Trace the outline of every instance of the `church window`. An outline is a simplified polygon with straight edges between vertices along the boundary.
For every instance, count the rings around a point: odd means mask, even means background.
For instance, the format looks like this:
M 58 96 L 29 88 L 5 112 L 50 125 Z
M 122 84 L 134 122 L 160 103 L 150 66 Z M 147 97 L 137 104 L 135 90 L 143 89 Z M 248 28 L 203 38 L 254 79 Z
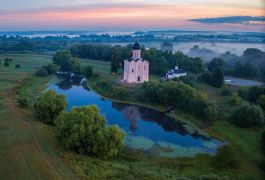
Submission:
M 140 64 L 139 66 L 139 71 L 140 69 Z
M 144 65 L 144 69 L 145 71 L 145 67 Z
M 134 71 L 134 69 L 132 69 L 132 74 Z

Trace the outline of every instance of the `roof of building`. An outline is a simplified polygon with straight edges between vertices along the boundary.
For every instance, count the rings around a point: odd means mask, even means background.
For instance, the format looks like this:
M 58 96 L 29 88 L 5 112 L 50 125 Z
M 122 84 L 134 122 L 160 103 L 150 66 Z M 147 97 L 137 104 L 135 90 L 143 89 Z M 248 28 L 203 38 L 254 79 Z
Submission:
M 137 42 L 136 41 L 132 48 L 134 50 L 141 50 L 141 45 Z
M 167 72 L 168 75 L 178 74 L 182 74 L 187 73 L 183 70 L 181 69 L 177 69 L 175 68 Z

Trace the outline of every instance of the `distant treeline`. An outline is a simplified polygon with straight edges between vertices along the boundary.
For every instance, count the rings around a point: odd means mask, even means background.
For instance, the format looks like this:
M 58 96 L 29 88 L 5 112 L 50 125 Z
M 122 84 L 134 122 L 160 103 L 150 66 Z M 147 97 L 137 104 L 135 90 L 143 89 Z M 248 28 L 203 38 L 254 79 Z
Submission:
M 181 52 L 172 53 L 170 52 L 165 52 L 158 50 L 154 48 L 146 49 L 142 46 L 142 57 L 150 62 L 150 72 L 153 74 L 163 75 L 169 70 L 175 66 L 178 65 L 186 71 L 196 74 L 200 73 L 204 71 L 204 66 L 200 58 L 192 58 L 185 55 Z M 131 53 L 132 45 L 127 45 L 129 46 L 124 47 L 117 45 L 113 46 L 107 45 L 88 44 L 84 45 L 76 45 L 71 48 L 71 52 L 73 56 L 81 58 L 86 58 L 90 59 L 108 61 L 112 61 L 112 54 L 119 54 L 119 63 L 122 64 L 124 59 L 131 57 Z

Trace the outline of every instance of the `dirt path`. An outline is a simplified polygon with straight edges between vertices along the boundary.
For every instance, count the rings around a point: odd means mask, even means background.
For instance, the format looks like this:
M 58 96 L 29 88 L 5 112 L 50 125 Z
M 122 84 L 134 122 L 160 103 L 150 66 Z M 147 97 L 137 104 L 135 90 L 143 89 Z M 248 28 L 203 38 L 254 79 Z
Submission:
M 16 104 L 12 99 L 11 97 L 7 95 L 4 99 L 5 99 L 5 103 L 9 108 L 13 110 L 14 114 L 16 115 L 18 120 L 22 122 L 24 125 L 30 132 L 32 136 L 34 144 L 37 148 L 42 156 L 44 160 L 44 161 L 47 165 L 52 171 L 56 176 L 57 178 L 55 179 L 62 179 L 61 175 L 59 174 L 53 165 L 49 160 L 47 156 L 44 152 L 32 128 L 28 122 L 25 120 L 28 118 L 26 114 L 19 109 L 16 105 Z

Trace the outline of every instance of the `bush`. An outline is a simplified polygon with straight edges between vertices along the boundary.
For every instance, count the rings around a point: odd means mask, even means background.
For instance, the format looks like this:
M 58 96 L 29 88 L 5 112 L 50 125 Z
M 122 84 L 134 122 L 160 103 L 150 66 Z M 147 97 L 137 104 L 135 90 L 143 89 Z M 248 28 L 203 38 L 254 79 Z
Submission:
M 27 108 L 30 104 L 29 100 L 26 98 L 18 98 L 17 101 L 20 107 L 25 108 Z
M 55 64 L 48 64 L 48 65 L 43 67 L 47 70 L 48 74 L 53 74 L 57 72 L 58 68 L 59 67 Z
M 264 115 L 262 110 L 259 106 L 247 103 L 243 103 L 238 107 L 233 109 L 230 114 L 230 118 L 234 124 L 235 124 L 240 127 L 247 128 L 255 126 L 258 126 L 264 123 Z
M 236 106 L 240 104 L 241 100 L 240 95 L 239 97 L 238 93 L 235 92 L 234 94 L 233 92 L 230 102 L 231 105 L 236 105 Z
M 129 93 L 127 89 L 123 87 L 115 87 L 114 89 L 113 96 L 122 100 L 123 100 L 129 97 L 130 94 Z
M 16 64 L 15 68 L 18 69 L 22 68 L 21 67 L 21 65 L 20 64 Z
M 64 111 L 68 104 L 64 95 L 59 95 L 55 92 L 51 90 L 44 93 L 38 98 L 36 103 L 34 105 L 34 114 L 37 119 L 47 124 L 53 125 L 55 120 L 60 113 L 60 112 Z
M 223 86 L 222 90 L 221 91 L 221 95 L 224 96 L 228 96 L 232 94 L 232 92 L 227 86 Z
M 36 71 L 35 75 L 38 76 L 42 77 L 47 76 L 48 76 L 48 72 L 46 68 L 38 68 Z
M 85 66 L 82 70 L 82 74 L 87 78 L 90 78 L 93 74 L 93 67 L 89 65 Z
M 265 113 L 265 95 L 261 95 L 259 98 L 258 103 L 259 105 L 263 110 Z
M 9 66 L 9 61 L 5 60 L 4 65 L 4 66 L 8 67 L 6 66 Z
M 115 156 L 121 151 L 124 146 L 124 138 L 125 134 L 116 126 L 107 126 L 106 123 L 105 117 L 99 114 L 99 109 L 94 105 L 92 106 L 82 107 L 78 108 L 74 108 L 69 112 L 62 112 L 57 119 L 55 123 L 55 134 L 57 139 L 61 144 L 61 145 L 67 149 L 70 149 L 82 154 L 87 154 L 103 158 L 107 158 Z
M 234 169 L 238 168 L 240 164 L 239 163 L 238 159 L 237 159 L 235 154 L 234 149 L 233 149 L 227 145 L 218 149 L 217 154 L 213 157 L 211 162 L 212 162 L 213 167 L 215 167 L 217 169 L 230 169 L 230 168 Z
M 226 176 L 221 176 L 221 177 L 217 175 L 213 174 L 208 174 L 210 175 L 204 175 L 199 178 L 199 180 L 228 180 L 228 177 Z
M 100 78 L 98 77 L 100 76 L 99 73 L 94 73 L 93 76 L 94 79 Z

